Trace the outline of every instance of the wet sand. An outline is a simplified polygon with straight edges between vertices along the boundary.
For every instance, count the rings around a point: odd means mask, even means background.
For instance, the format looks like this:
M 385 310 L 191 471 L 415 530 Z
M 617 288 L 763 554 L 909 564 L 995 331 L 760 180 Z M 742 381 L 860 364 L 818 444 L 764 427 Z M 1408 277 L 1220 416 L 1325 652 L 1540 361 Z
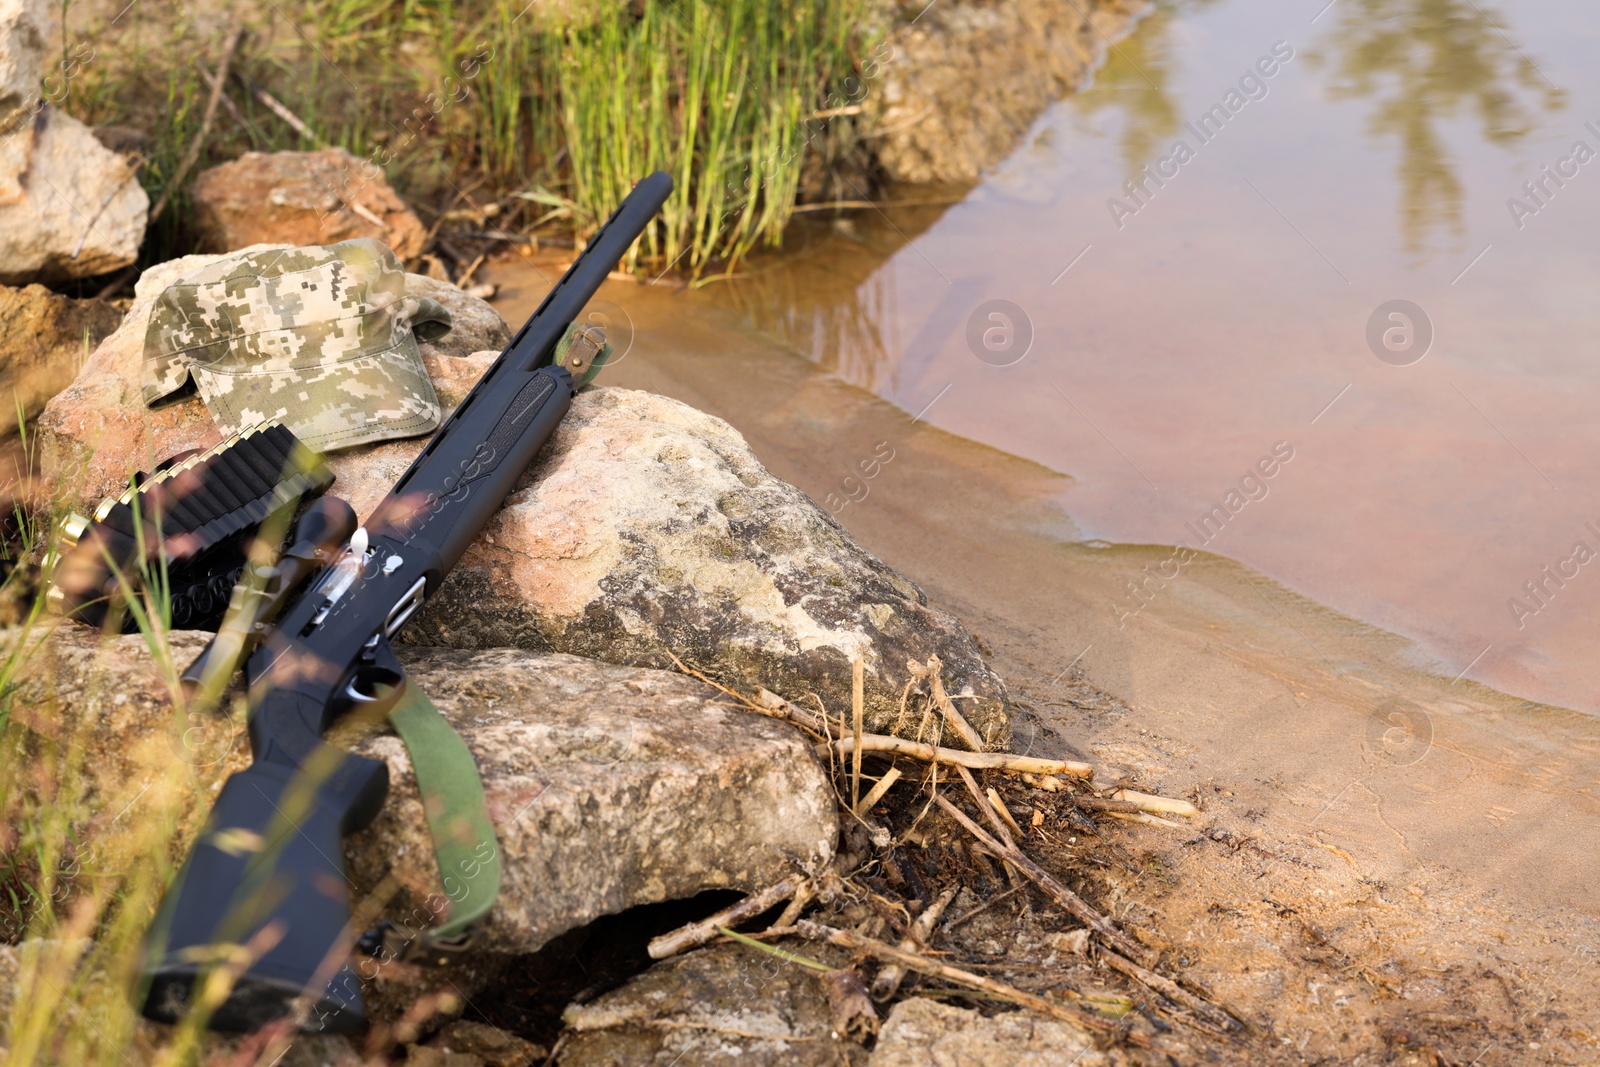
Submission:
M 1600 1061 L 1600 912 L 1591 889 L 1600 879 L 1600 853 L 1587 845 L 1600 814 L 1600 720 L 1419 669 L 1412 643 L 1324 608 L 1232 561 L 1204 555 L 1179 568 L 1120 629 L 1108 605 L 1128 598 L 1126 583 L 1162 571 L 1171 547 L 1087 544 L 1057 502 L 1070 480 L 1044 468 L 944 432 L 829 374 L 693 294 L 617 282 L 601 293 L 632 322 L 632 350 L 606 374 L 609 384 L 660 391 L 723 417 L 742 431 L 768 467 L 821 502 L 857 494 L 836 515 L 858 540 L 971 624 L 1020 703 L 1017 749 L 1080 754 L 1152 791 L 1192 797 L 1206 810 L 1197 832 L 1132 826 L 1121 835 L 1142 873 L 1122 876 L 1118 913 L 1168 942 L 1187 972 L 1268 1032 L 1245 1048 L 1216 1046 L 1216 1056 L 1283 1063 L 1579 1063 Z M 489 273 L 504 286 L 497 307 L 514 321 L 543 296 L 540 272 L 519 264 Z M 887 444 L 894 457 L 865 482 L 857 465 Z

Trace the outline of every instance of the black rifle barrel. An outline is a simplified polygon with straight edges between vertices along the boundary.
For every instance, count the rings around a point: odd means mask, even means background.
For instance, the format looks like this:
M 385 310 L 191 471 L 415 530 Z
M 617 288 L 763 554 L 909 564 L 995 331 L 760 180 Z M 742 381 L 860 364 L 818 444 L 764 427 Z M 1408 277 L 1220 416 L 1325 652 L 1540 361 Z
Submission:
M 544 440 L 516 432 L 544 400 L 556 383 L 538 375 L 549 366 L 556 344 L 665 201 L 673 186 L 669 176 L 659 171 L 640 182 L 593 238 L 516 336 L 401 478 L 368 524 L 369 533 L 437 547 L 439 572 L 448 572 L 480 530 L 457 521 L 440 522 L 438 501 L 465 494 L 503 500 Z M 472 428 L 466 432 L 457 432 L 463 422 Z
M 381 808 L 388 786 L 387 765 L 328 746 L 321 736 L 336 719 L 356 709 L 381 718 L 406 683 L 389 643 L 439 585 L 497 510 L 570 406 L 574 385 L 567 370 L 552 363 L 557 342 L 670 195 L 672 179 L 659 171 L 639 182 L 346 547 L 290 606 L 246 662 L 253 764 L 226 781 L 202 835 L 163 901 L 146 944 L 144 1014 L 172 1022 L 188 1011 L 203 977 L 224 963 L 243 968 L 209 1023 L 215 1029 L 252 1030 L 290 1015 L 301 996 L 311 1003 L 306 1029 L 348 1033 L 366 1024 L 358 976 L 345 959 L 351 942 L 349 893 L 340 838 L 369 824 Z

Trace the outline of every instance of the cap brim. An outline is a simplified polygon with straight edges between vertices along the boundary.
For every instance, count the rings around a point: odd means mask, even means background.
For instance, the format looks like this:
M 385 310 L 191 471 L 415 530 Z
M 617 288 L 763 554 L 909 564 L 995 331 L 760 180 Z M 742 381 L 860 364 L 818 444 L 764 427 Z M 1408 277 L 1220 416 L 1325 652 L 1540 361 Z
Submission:
M 146 359 L 141 370 L 141 393 L 144 404 L 148 407 L 177 392 L 190 380 L 188 353 L 178 353 L 154 360 Z
M 323 452 L 431 432 L 439 424 L 441 409 L 433 384 L 424 370 L 414 339 L 382 352 L 350 358 L 334 364 L 283 370 L 226 371 L 191 363 L 189 370 L 215 422 L 225 435 L 273 418 L 283 421 L 305 445 Z

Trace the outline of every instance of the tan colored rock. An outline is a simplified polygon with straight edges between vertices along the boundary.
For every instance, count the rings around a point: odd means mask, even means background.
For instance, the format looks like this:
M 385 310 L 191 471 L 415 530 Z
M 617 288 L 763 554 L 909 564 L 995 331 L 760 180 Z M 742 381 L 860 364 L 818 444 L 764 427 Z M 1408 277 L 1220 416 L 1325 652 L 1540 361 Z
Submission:
M 799 731 L 763 716 L 729 708 L 717 692 L 680 674 L 604 664 L 576 657 L 502 649 L 477 652 L 411 647 L 402 655 L 411 681 L 422 686 L 466 739 L 484 778 L 503 856 L 502 892 L 485 932 L 498 953 L 534 952 L 559 933 L 640 904 L 690 897 L 711 888 L 754 889 L 831 858 L 836 834 L 835 796 L 826 772 Z M 419 905 L 436 884 L 422 809 L 404 746 L 393 736 L 365 741 L 357 750 L 389 762 L 393 790 L 374 826 L 351 840 L 352 878 L 365 889 L 391 873 L 411 891 L 410 903 Z
M 930 1063 L 948 1067 L 989 1067 L 1003 1063 L 1009 1067 L 1060 1067 L 1066 1063 L 1082 1067 L 1116 1067 L 1130 1062 L 1121 1050 L 1098 1050 L 1090 1033 L 1072 1024 L 1026 1011 L 1010 1012 L 987 1017 L 978 1012 L 943 1004 L 924 998 L 910 998 L 895 1005 L 882 1028 L 867 1067 L 927 1067 Z
M 826 1067 L 849 1062 L 831 1031 L 829 1003 L 817 974 L 745 945 L 719 943 L 656 965 L 617 989 L 586 1005 L 569 1007 L 564 1015 L 567 1031 L 558 1063 L 562 1067 L 605 1067 L 611 1064 L 765 1067 Z M 796 941 L 782 947 L 840 966 L 848 964 L 825 946 Z
M 80 510 L 90 509 L 101 499 L 125 487 L 132 472 L 151 469 L 156 461 L 186 449 L 209 447 L 221 438 L 201 400 L 191 389 L 152 409 L 145 406 L 139 389 L 144 342 L 151 306 L 162 290 L 181 276 L 217 260 L 219 255 L 194 255 L 149 267 L 136 283 L 134 300 L 119 328 L 94 349 L 78 376 L 47 404 L 39 422 L 42 470 L 62 487 Z M 438 283 L 417 274 L 407 274 L 407 292 L 438 299 L 460 326 L 436 341 L 419 345 L 443 405 L 453 408 L 481 374 L 486 359 L 461 359 L 486 343 L 503 346 L 510 333 L 494 308 L 454 286 Z
M 323 245 L 360 237 L 373 237 L 389 245 L 402 261 L 414 260 L 422 251 L 427 229 L 394 191 L 374 162 L 355 157 L 341 147 L 312 152 L 247 152 L 240 158 L 205 170 L 195 178 L 191 191 L 193 216 L 203 251 L 227 252 L 258 244 Z
M 877 159 L 890 179 L 908 182 L 969 182 L 1006 157 L 1044 108 L 1080 84 L 1101 60 L 1107 41 L 1125 34 L 1149 6 L 1146 0 L 1103 0 L 1085 4 L 1035 0 L 944 0 L 931 6 L 919 0 L 899 5 L 904 21 L 890 31 L 875 63 L 865 70 L 863 107 L 877 136 Z
M 418 640 L 467 648 L 501 645 L 559 650 L 619 662 L 671 667 L 670 653 L 749 693 L 760 685 L 799 702 L 815 692 L 835 717 L 848 713 L 852 656 L 861 655 L 866 665 L 866 718 L 869 729 L 915 731 L 923 703 L 914 698 L 902 718 L 899 704 L 909 677 L 907 662 L 941 658 L 945 686 L 974 727 L 993 746 L 1006 737 L 1005 685 L 986 665 L 960 621 L 930 605 L 920 588 L 862 549 L 844 529 L 800 491 L 770 474 L 728 423 L 663 396 L 603 387 L 581 393 L 551 442 L 410 629 Z M 346 467 L 343 492 L 367 500 L 366 476 Z
M 0 284 L 20 285 L 35 281 L 48 283 L 103 274 L 134 263 L 145 231 L 149 202 L 130 161 L 105 148 L 86 125 L 53 107 L 45 107 L 4 139 L 8 146 L 0 150 L 0 166 L 25 165 L 9 200 L 5 181 L 0 179 Z M 19 137 L 32 139 L 31 148 L 23 153 Z
M 510 341 L 513 334 L 499 313 L 488 303 L 470 295 L 456 285 L 421 274 L 407 274 L 406 286 L 408 295 L 432 298 L 450 311 L 452 322 L 451 331 L 432 345 L 422 345 L 425 355 L 430 351 L 442 355 L 461 357 L 491 350 L 497 356 Z
M 122 313 L 106 302 L 68 298 L 37 284 L 21 288 L 0 287 L 0 435 L 15 430 L 18 402 L 28 420 L 38 415 L 51 397 L 71 384 L 89 353 L 122 322 Z

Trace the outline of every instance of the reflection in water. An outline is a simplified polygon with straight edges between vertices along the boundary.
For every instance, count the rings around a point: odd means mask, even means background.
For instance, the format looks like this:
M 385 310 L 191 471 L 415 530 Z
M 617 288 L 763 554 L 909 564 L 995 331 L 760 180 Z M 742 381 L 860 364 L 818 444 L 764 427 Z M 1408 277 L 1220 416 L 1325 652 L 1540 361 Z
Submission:
M 1535 129 L 1538 111 L 1562 108 L 1565 96 L 1514 43 L 1500 14 L 1472 0 L 1349 0 L 1336 6 L 1340 21 L 1307 58 L 1327 73 L 1333 99 L 1372 99 L 1368 130 L 1379 142 L 1397 136 L 1402 150 L 1398 167 L 1400 231 L 1404 252 L 1415 257 L 1426 250 L 1429 233 L 1439 228 L 1460 237 L 1464 187 L 1439 128 L 1459 116 L 1474 117 L 1485 142 L 1510 147 Z M 960 202 L 967 188 L 928 188 L 901 192 L 924 206 L 842 218 L 835 224 L 806 219 L 791 226 L 783 256 L 757 256 L 747 272 L 716 286 L 718 298 L 750 317 L 752 324 L 845 380 L 881 395 L 894 394 L 917 350 L 934 350 L 944 341 L 940 331 L 960 328 L 937 317 L 912 336 L 900 336 L 895 254 L 935 226 L 948 203 Z M 1125 116 L 1116 135 L 1124 173 L 1134 179 L 1178 137 L 1183 106 L 1173 85 L 1179 72 L 1182 21 L 1225 6 L 1218 0 L 1158 0 L 1130 36 L 1108 48 L 1104 64 L 1069 102 L 1080 136 L 1101 136 L 1091 119 L 1113 110 Z M 979 186 L 974 196 L 1016 200 L 1047 208 L 1063 194 L 1050 161 L 1056 129 L 1049 126 Z M 972 264 L 979 276 L 943 279 L 964 297 L 991 279 L 985 264 Z
M 1461 235 L 1462 184 L 1439 131 L 1440 123 L 1475 112 L 1485 141 L 1507 147 L 1527 135 L 1536 126 L 1531 105 L 1553 111 L 1564 105 L 1564 93 L 1546 79 L 1534 62 L 1511 41 L 1500 14 L 1471 0 L 1357 0 L 1340 5 L 1340 20 L 1329 41 L 1310 55 L 1311 61 L 1329 67 L 1334 77 L 1330 90 L 1335 99 L 1370 98 L 1376 103 L 1367 127 L 1374 138 L 1398 137 L 1402 150 L 1398 167 L 1401 227 L 1407 253 L 1423 253 L 1429 232 L 1436 227 Z M 1531 95 L 1529 104 L 1518 97 Z
M 807 221 L 791 228 L 783 254 L 762 254 L 749 261 L 751 270 L 704 290 L 748 318 L 755 327 L 847 382 L 883 396 L 896 390 L 903 368 L 901 356 L 915 343 L 899 336 L 898 288 L 893 255 L 933 225 L 945 211 L 943 203 L 892 210 L 883 218 L 872 214 L 859 225 L 846 218 L 835 225 Z M 957 201 L 964 188 L 943 197 L 930 193 L 925 199 Z
M 1600 445 L 1585 416 L 1600 395 L 1600 370 L 1585 359 L 1596 314 L 1600 253 L 1586 236 L 1600 223 L 1600 201 L 1564 195 L 1557 223 L 1516 229 L 1498 198 L 1572 141 L 1550 123 L 1564 96 L 1539 73 L 1547 60 L 1576 98 L 1600 98 L 1600 75 L 1584 49 L 1593 37 L 1578 3 L 1520 7 L 1516 38 L 1482 0 L 1340 0 L 1310 32 L 1321 65 L 1280 82 L 1270 105 L 1253 108 L 1136 226 L 1116 227 L 1105 198 L 1170 144 L 1287 22 L 1281 0 L 1159 0 L 1154 12 L 1110 53 L 1093 89 L 1050 110 L 1027 143 L 971 189 L 893 191 L 894 205 L 837 220 L 798 219 L 783 255 L 752 262 L 747 275 L 698 290 L 799 355 L 944 429 L 1074 476 L 1066 507 L 1088 537 L 1170 545 L 1267 446 L 1288 441 L 1307 455 L 1218 550 L 1336 608 L 1409 637 L 1457 676 L 1600 713 L 1600 671 L 1588 629 L 1600 587 L 1579 585 L 1535 621 L 1509 615 L 1505 603 L 1600 510 Z M 1376 304 L 1404 293 L 1437 322 L 1441 353 L 1404 369 L 1373 356 L 1363 332 Z M 1034 356 L 1000 368 L 970 349 L 964 329 L 988 300 L 1022 306 L 1038 340 Z M 1446 264 L 1432 250 L 1458 238 L 1466 253 Z
M 1179 126 L 1178 109 L 1171 96 L 1170 83 L 1173 67 L 1173 30 L 1176 19 L 1188 11 L 1209 7 L 1217 0 L 1161 0 L 1139 24 L 1134 33 L 1108 50 L 1104 65 L 1094 74 L 1092 83 L 1072 98 L 1079 116 L 1085 120 L 1113 107 L 1127 114 L 1118 138 L 1128 178 L 1137 178 L 1142 168 L 1167 149 Z M 1079 127 L 1088 133 L 1093 127 L 1085 121 Z

